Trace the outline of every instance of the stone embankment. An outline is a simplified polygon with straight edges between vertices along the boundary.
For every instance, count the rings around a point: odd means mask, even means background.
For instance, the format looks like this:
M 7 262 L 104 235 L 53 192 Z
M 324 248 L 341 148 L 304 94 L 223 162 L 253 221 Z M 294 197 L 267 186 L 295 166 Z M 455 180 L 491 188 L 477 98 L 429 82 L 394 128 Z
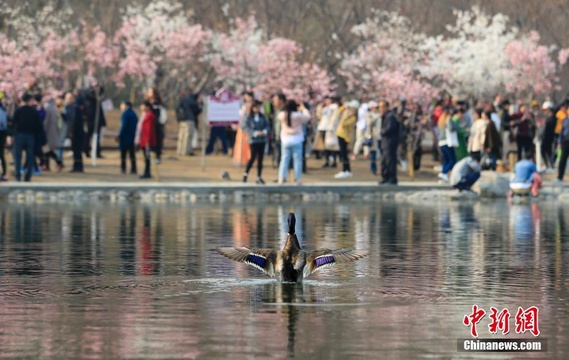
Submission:
M 378 186 L 377 183 L 361 182 L 327 184 L 287 185 L 281 186 L 270 184 L 262 186 L 232 182 L 186 183 L 96 183 L 74 184 L 32 183 L 5 183 L 0 189 L 0 197 L 10 203 L 30 204 L 41 203 L 76 203 L 83 204 L 104 202 L 117 203 L 137 202 L 142 203 L 176 203 L 183 204 L 216 203 L 295 202 L 337 202 L 341 201 L 362 202 L 395 201 L 419 204 L 452 201 L 476 201 L 505 198 L 508 192 L 508 175 L 485 172 L 474 188 L 480 195 L 461 193 L 451 189 L 447 185 L 430 182 L 414 182 L 402 183 L 398 186 Z M 542 191 L 538 199 L 518 199 L 514 201 L 544 201 L 553 200 L 569 202 L 569 193 L 563 185 L 547 184 Z

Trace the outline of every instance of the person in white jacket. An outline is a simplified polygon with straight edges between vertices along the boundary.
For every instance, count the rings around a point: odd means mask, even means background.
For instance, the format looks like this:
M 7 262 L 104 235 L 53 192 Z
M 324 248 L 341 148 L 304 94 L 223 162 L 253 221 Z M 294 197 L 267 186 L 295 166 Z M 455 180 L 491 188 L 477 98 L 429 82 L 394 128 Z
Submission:
M 482 111 L 481 109 L 477 109 L 474 113 L 474 120 L 470 129 L 470 136 L 469 134 L 467 149 L 470 154 L 476 153 L 480 154 L 484 152 L 484 146 L 485 136 L 487 124 L 485 120 L 481 117 Z
M 325 162 L 323 166 L 324 168 L 337 166 L 336 161 L 337 153 L 338 149 L 333 149 L 329 148 L 326 144 L 326 133 L 331 132 L 335 138 L 335 121 L 338 115 L 338 110 L 339 106 L 337 102 L 334 102 L 332 98 L 326 98 L 326 106 L 322 110 L 320 116 L 320 121 L 317 128 L 318 132 L 321 137 L 325 150 L 324 152 Z M 330 160 L 332 157 L 332 164 L 330 164 Z
M 353 147 L 353 151 L 352 160 L 356 160 L 363 146 L 364 160 L 368 158 L 370 150 L 369 146 L 364 146 L 364 142 L 367 124 L 366 118 L 369 111 L 368 103 L 364 101 L 360 106 L 358 110 L 356 126 L 356 140 Z

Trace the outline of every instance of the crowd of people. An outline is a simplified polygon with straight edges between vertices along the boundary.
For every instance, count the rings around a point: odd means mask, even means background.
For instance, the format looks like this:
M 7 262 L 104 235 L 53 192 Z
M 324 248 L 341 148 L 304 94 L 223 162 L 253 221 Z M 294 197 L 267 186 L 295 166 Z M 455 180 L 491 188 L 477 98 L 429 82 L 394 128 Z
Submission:
M 0 92 L 0 158 L 2 169 L 1 181 L 8 181 L 8 168 L 5 155 L 6 146 L 11 145 L 15 169 L 13 174 L 16 181 L 20 181 L 23 174 L 25 181 L 31 181 L 32 176 L 51 170 L 50 165 L 51 160 L 55 161 L 57 172 L 64 170 L 64 149 L 69 146 L 73 154 L 72 173 L 84 173 L 84 157 L 96 156 L 103 159 L 101 143 L 102 130 L 106 125 L 105 112 L 102 105 L 105 95 L 103 87 L 96 81 L 92 81 L 87 89 L 79 90 L 52 97 L 44 97 L 39 91 L 35 92 L 33 87 L 21 96 L 11 117 L 4 103 L 4 95 Z M 151 149 L 155 155 L 157 164 L 161 162 L 164 134 L 164 126 L 167 120 L 167 113 L 158 90 L 150 87 L 144 101 L 140 106 L 141 122 L 131 102 L 122 102 L 121 107 L 122 112 L 120 133 L 117 139 L 121 156 L 121 171 L 126 174 L 126 156 L 130 157 L 132 175 L 137 173 L 135 148 L 140 148 L 145 157 L 145 170 L 140 178 L 151 179 L 150 166 Z M 23 153 L 27 154 L 22 164 Z
M 397 166 L 405 170 L 410 166 L 419 169 L 421 162 L 423 136 L 430 131 L 434 140 L 433 159 L 441 163 L 439 177 L 440 181 L 462 191 L 472 191 L 471 187 L 479 178 L 482 170 L 510 169 L 514 174 L 512 189 L 517 194 L 523 189 L 537 195 L 537 186 L 542 184 L 541 173 L 554 173 L 557 164 L 557 182 L 562 182 L 569 154 L 569 122 L 568 111 L 569 99 L 556 106 L 549 100 L 540 105 L 537 101 L 513 103 L 499 95 L 492 101 L 479 101 L 473 106 L 445 94 L 426 111 L 418 104 L 411 103 L 402 98 L 394 105 L 385 100 L 360 101 L 356 100 L 345 101 L 339 97 L 326 97 L 321 103 L 309 102 L 301 104 L 301 109 L 282 94 L 275 95 L 266 103 L 255 100 L 253 93 L 245 93 L 244 98 L 243 119 L 242 124 L 248 136 L 252 154 L 243 177 L 244 182 L 254 161 L 258 161 L 258 183 L 264 183 L 261 178 L 263 154 L 273 148 L 279 165 L 279 182 L 287 181 L 286 167 L 306 170 L 306 159 L 311 153 L 323 160 L 323 168 L 342 166 L 341 171 L 334 176 L 337 180 L 353 177 L 350 162 L 361 155 L 370 162 L 370 172 L 378 174 L 377 158 L 381 159 L 381 184 L 397 184 Z M 303 118 L 295 123 L 295 130 L 290 129 L 290 119 Z M 290 134 L 296 135 L 293 148 L 290 142 Z M 295 181 L 300 181 L 300 172 L 295 170 Z M 537 170 L 528 173 L 533 167 Z M 292 156 L 293 163 L 288 165 Z
M 72 172 L 83 172 L 83 165 L 82 161 L 83 153 L 88 157 L 92 149 L 90 139 L 99 134 L 105 125 L 105 116 L 99 101 L 104 91 L 97 82 L 93 82 L 91 87 L 81 91 L 71 92 L 55 97 L 44 97 L 40 92 L 33 89 L 29 92 L 24 93 L 17 104 L 12 116 L 9 115 L 4 103 L 4 95 L 0 93 L 0 159 L 2 163 L 2 181 L 7 181 L 7 164 L 5 156 L 5 147 L 11 142 L 15 168 L 14 177 L 18 182 L 24 174 L 24 181 L 30 181 L 33 175 L 39 175 L 44 171 L 50 171 L 50 164 L 51 160 L 55 161 L 57 171 L 62 171 L 64 167 L 63 158 L 63 151 L 66 141 L 70 140 L 74 158 Z M 98 137 L 96 155 L 101 158 L 100 136 Z M 22 152 L 26 154 L 24 163 L 22 167 Z
M 396 186 L 398 165 L 404 171 L 410 166 L 417 170 L 421 165 L 422 140 L 427 132 L 433 133 L 433 159 L 440 162 L 439 181 L 468 192 L 484 170 L 496 170 L 508 163 L 513 155 L 517 162 L 509 164 L 515 175 L 513 192 L 528 191 L 537 194 L 536 185 L 542 182 L 540 174 L 557 172 L 557 182 L 562 181 L 569 154 L 569 99 L 556 106 L 550 101 L 513 104 L 499 95 L 492 101 L 479 101 L 472 107 L 465 101 L 459 101 L 446 94 L 427 108 L 400 98 L 393 104 L 384 99 L 346 99 L 330 96 L 320 101 L 297 102 L 280 93 L 259 100 L 253 92 L 244 92 L 239 124 L 227 128 L 212 127 L 205 151 L 207 155 L 213 153 L 217 139 L 221 140 L 224 155 L 236 147 L 239 136 L 248 146 L 248 157 L 242 179 L 246 183 L 255 162 L 257 171 L 256 184 L 266 184 L 262 176 L 265 156 L 271 155 L 278 168 L 277 183 L 282 184 L 289 181 L 300 184 L 302 175 L 307 171 L 306 160 L 311 156 L 321 159 L 323 168 L 340 168 L 334 179 L 347 179 L 353 176 L 351 162 L 361 156 L 369 162 L 369 172 L 381 176 L 379 184 Z M 11 117 L 0 102 L 0 160 L 2 164 L 2 181 L 7 181 L 7 165 L 3 151 L 11 138 L 16 180 L 30 181 L 32 175 L 49 170 L 51 159 L 55 162 L 57 171 L 64 169 L 63 150 L 69 140 L 73 156 L 72 172 L 84 172 L 83 158 L 95 150 L 95 156 L 102 157 L 100 142 L 102 128 L 107 124 L 101 101 L 105 98 L 104 89 L 93 80 L 88 88 L 52 98 L 44 98 L 40 92 L 26 92 Z M 151 166 L 153 156 L 157 165 L 161 162 L 168 112 L 157 88 L 149 88 L 137 114 L 133 104 L 127 101 L 121 104 L 121 125 L 117 140 L 121 159 L 120 166 L 121 172 L 127 174 L 127 158 L 130 158 L 130 174 L 137 174 L 136 150 L 141 149 L 145 164 L 141 179 L 152 179 Z M 175 111 L 178 122 L 177 155 L 193 157 L 198 126 L 203 107 L 200 95 L 187 88 L 177 101 Z M 25 151 L 26 156 L 22 166 L 22 155 Z
M 407 166 L 407 151 L 409 147 L 420 164 L 420 139 L 426 128 L 420 120 L 423 114 L 420 107 L 408 103 L 403 98 L 393 108 L 387 100 L 363 102 L 356 100 L 344 101 L 338 97 L 327 97 L 321 102 L 299 102 L 289 99 L 282 93 L 276 94 L 264 101 L 257 100 L 253 92 L 245 92 L 243 96 L 243 106 L 241 110 L 241 122 L 237 128 L 241 128 L 246 136 L 250 147 L 250 157 L 243 175 L 243 182 L 247 181 L 250 170 L 256 160 L 258 170 L 257 184 L 264 184 L 262 173 L 264 155 L 271 153 L 278 165 L 278 178 L 276 182 L 280 184 L 287 182 L 289 170 L 293 170 L 293 182 L 300 184 L 302 174 L 307 171 L 306 160 L 311 155 L 323 160 L 322 168 L 337 168 L 341 162 L 341 170 L 333 177 L 337 179 L 345 179 L 353 176 L 350 162 L 364 152 L 364 157 L 370 161 L 370 171 L 378 175 L 377 159 L 381 159 L 381 184 L 397 185 L 397 163 Z M 227 134 L 221 136 L 224 154 L 235 145 L 230 139 L 238 135 L 229 135 L 234 129 L 212 129 L 210 144 L 215 135 L 214 131 Z M 213 146 L 208 146 L 207 153 L 211 152 Z

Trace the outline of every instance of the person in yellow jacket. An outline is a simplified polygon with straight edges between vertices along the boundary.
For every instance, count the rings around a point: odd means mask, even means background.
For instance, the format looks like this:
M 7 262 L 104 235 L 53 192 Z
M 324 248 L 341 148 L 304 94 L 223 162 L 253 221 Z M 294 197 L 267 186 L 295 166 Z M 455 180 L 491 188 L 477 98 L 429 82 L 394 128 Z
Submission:
M 563 120 L 567 117 L 567 108 L 565 104 L 562 104 L 556 114 L 556 118 L 557 120 L 555 128 L 555 134 L 558 135 L 561 133 Z
M 336 177 L 334 178 L 341 179 L 352 177 L 352 174 L 350 166 L 350 161 L 348 153 L 348 144 L 352 141 L 352 137 L 357 119 L 357 112 L 360 105 L 359 101 L 353 100 L 347 103 L 346 108 L 341 117 L 337 127 L 336 133 L 338 140 L 340 151 L 340 158 L 343 164 L 343 170 L 334 176 Z

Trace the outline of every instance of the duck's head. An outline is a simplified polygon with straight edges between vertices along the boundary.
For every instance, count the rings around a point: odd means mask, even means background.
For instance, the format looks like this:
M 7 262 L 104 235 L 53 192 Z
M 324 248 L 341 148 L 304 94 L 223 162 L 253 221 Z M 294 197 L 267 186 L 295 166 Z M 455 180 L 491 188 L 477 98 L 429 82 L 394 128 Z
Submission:
M 288 234 L 293 235 L 295 234 L 295 230 L 296 220 L 294 213 L 289 213 L 287 220 L 288 228 Z
M 289 213 L 287 220 L 288 228 L 287 243 L 286 241 L 285 248 L 291 247 L 294 247 L 299 249 L 301 248 L 299 243 L 295 232 L 296 220 L 294 213 Z

